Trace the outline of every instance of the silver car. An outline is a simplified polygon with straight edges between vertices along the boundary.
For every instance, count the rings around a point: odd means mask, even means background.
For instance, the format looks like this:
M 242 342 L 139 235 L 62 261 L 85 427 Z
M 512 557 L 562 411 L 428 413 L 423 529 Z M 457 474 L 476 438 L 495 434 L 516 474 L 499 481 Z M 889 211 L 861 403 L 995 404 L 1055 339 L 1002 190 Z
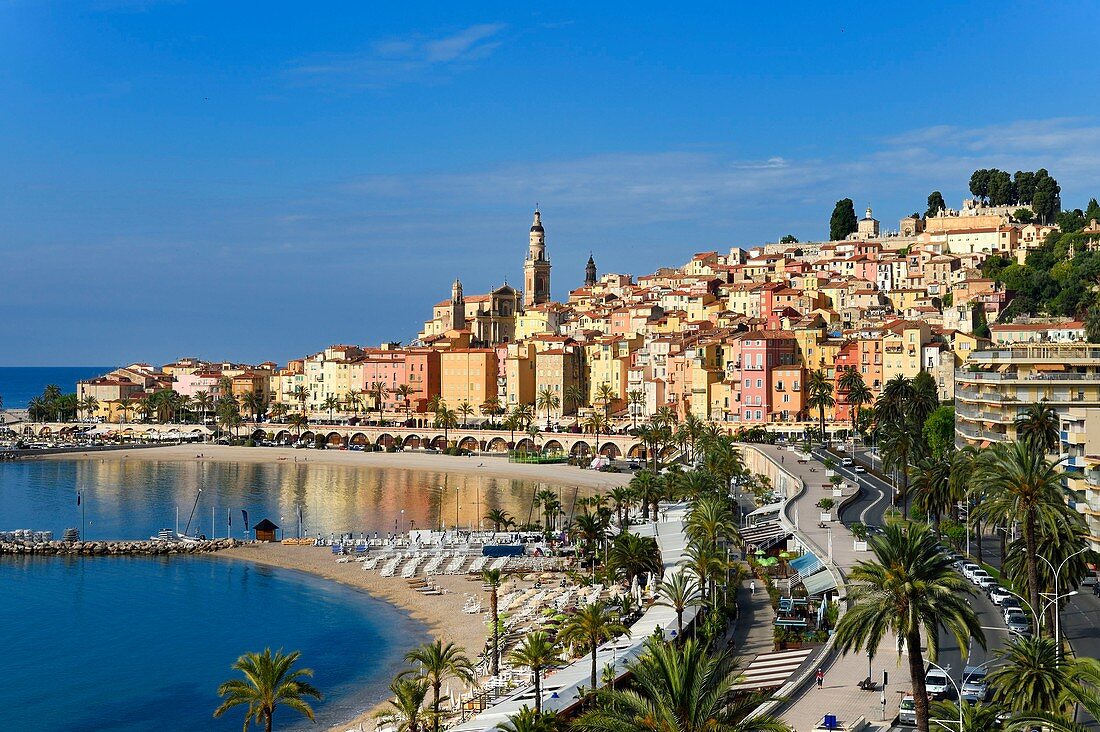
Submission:
M 982 667 L 966 666 L 963 671 L 962 684 L 960 690 L 962 699 L 968 702 L 973 703 L 985 700 L 988 692 L 988 685 L 986 680 L 987 670 Z
M 1006 624 L 1009 633 L 1022 637 L 1030 637 L 1031 633 L 1030 624 L 1024 615 L 1011 615 Z

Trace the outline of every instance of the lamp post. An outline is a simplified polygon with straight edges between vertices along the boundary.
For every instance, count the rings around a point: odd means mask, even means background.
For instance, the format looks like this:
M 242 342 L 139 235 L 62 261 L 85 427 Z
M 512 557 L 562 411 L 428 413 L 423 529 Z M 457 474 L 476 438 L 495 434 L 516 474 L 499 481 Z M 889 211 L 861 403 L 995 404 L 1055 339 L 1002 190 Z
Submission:
M 960 732 L 964 730 L 963 703 L 961 697 L 961 691 L 959 687 L 946 669 L 933 662 L 929 661 L 929 665 L 941 671 L 952 685 L 956 692 L 956 699 L 959 712 L 959 718 L 958 722 Z
M 1057 604 L 1064 597 L 1068 597 L 1077 594 L 1076 590 L 1062 597 L 1059 592 L 1060 578 L 1060 572 L 1069 560 L 1085 552 L 1088 548 L 1083 548 L 1065 558 L 1055 571 L 1052 563 L 1042 555 L 1036 555 L 1040 559 L 1050 567 L 1053 573 L 1055 586 L 1054 597 L 1051 601 L 1054 605 L 1055 619 L 1055 638 L 1057 650 L 1057 661 L 1061 665 L 1062 657 L 1062 650 L 1060 632 L 1060 609 Z M 1050 593 L 1040 593 L 1045 596 Z

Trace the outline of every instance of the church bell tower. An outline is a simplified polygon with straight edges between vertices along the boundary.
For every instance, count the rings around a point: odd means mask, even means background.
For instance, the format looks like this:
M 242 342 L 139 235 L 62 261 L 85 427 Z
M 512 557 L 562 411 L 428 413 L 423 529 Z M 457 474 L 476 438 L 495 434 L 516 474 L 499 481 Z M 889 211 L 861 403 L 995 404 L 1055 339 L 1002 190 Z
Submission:
M 536 206 L 530 233 L 529 249 L 524 266 L 524 306 L 529 307 L 550 301 L 550 273 L 551 265 L 545 250 L 545 235 L 541 220 L 540 212 Z

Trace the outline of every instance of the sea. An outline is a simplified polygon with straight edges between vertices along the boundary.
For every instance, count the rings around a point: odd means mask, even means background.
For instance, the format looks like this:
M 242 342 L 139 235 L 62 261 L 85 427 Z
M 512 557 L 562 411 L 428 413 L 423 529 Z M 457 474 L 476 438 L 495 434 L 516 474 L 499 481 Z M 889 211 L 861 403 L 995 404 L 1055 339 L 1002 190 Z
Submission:
M 155 729 L 240 730 L 244 713 L 236 710 L 215 721 L 216 687 L 236 674 L 229 667 L 242 652 L 270 648 L 300 651 L 325 699 L 316 705 L 319 723 L 312 726 L 284 708 L 277 713 L 278 729 L 322 729 L 348 719 L 382 698 L 407 649 L 428 638 L 427 629 L 399 610 L 360 591 L 294 571 L 256 566 L 248 562 L 202 556 L 159 558 L 0 558 L 0 655 L 9 671 L 0 693 L 5 728 L 23 730 L 114 730 L 120 732 Z M 432 470 L 406 470 L 309 462 L 220 462 L 198 457 L 203 448 L 195 444 L 196 456 L 178 460 L 157 459 L 156 450 L 111 452 L 70 459 L 0 462 L 0 531 L 79 529 L 87 539 L 144 539 L 167 527 L 196 534 L 243 538 L 245 511 L 252 526 L 266 517 L 279 525 L 281 535 L 372 537 L 419 527 L 470 525 L 491 508 L 504 508 L 522 521 L 530 519 L 533 493 L 546 486 L 525 481 L 484 478 Z M 19 376 L 20 393 L 36 395 L 48 383 L 63 382 L 54 368 Z M 13 384 L 9 369 L 0 369 L 0 384 Z
M 0 367 L 0 395 L 3 399 L 3 409 L 24 409 L 33 397 L 41 395 L 47 385 L 54 384 L 60 387 L 62 393 L 75 393 L 77 382 L 107 373 L 115 367 L 111 366 L 70 366 L 48 367 Z

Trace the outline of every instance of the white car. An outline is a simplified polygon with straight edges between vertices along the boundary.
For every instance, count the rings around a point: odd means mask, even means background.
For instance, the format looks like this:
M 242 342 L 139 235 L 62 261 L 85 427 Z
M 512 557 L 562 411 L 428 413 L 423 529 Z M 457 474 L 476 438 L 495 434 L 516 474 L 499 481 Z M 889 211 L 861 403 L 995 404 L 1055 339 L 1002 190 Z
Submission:
M 975 571 L 981 568 L 978 565 L 971 562 L 963 562 L 960 567 L 960 570 L 965 577 L 970 580 L 974 571 Z
M 899 723 L 909 725 L 916 725 L 915 701 L 912 694 L 907 694 L 903 696 L 900 704 L 898 718 Z
M 1018 607 L 1011 607 L 1004 610 L 1003 615 L 1006 624 L 1013 618 L 1017 618 L 1017 617 L 1026 621 L 1027 617 L 1024 611 Z
M 858 464 L 854 466 L 854 472 L 859 473 L 864 473 L 866 472 L 865 468 L 862 465 Z
M 841 459 L 841 465 L 844 467 L 849 467 L 853 465 L 853 459 L 849 457 L 846 457 Z
M 926 690 L 929 695 L 934 699 L 941 699 L 945 697 L 951 687 L 951 683 L 946 674 L 938 669 L 932 668 L 927 672 L 925 680 Z
M 973 584 L 980 587 L 983 581 L 992 579 L 990 575 L 983 569 L 977 569 L 971 573 L 970 579 Z
M 995 605 L 1000 606 L 1004 601 L 1013 596 L 1006 589 L 998 585 L 991 589 L 989 595 L 991 600 Z
M 997 581 L 992 576 L 986 575 L 978 580 L 978 586 L 986 591 L 990 591 L 997 586 Z

